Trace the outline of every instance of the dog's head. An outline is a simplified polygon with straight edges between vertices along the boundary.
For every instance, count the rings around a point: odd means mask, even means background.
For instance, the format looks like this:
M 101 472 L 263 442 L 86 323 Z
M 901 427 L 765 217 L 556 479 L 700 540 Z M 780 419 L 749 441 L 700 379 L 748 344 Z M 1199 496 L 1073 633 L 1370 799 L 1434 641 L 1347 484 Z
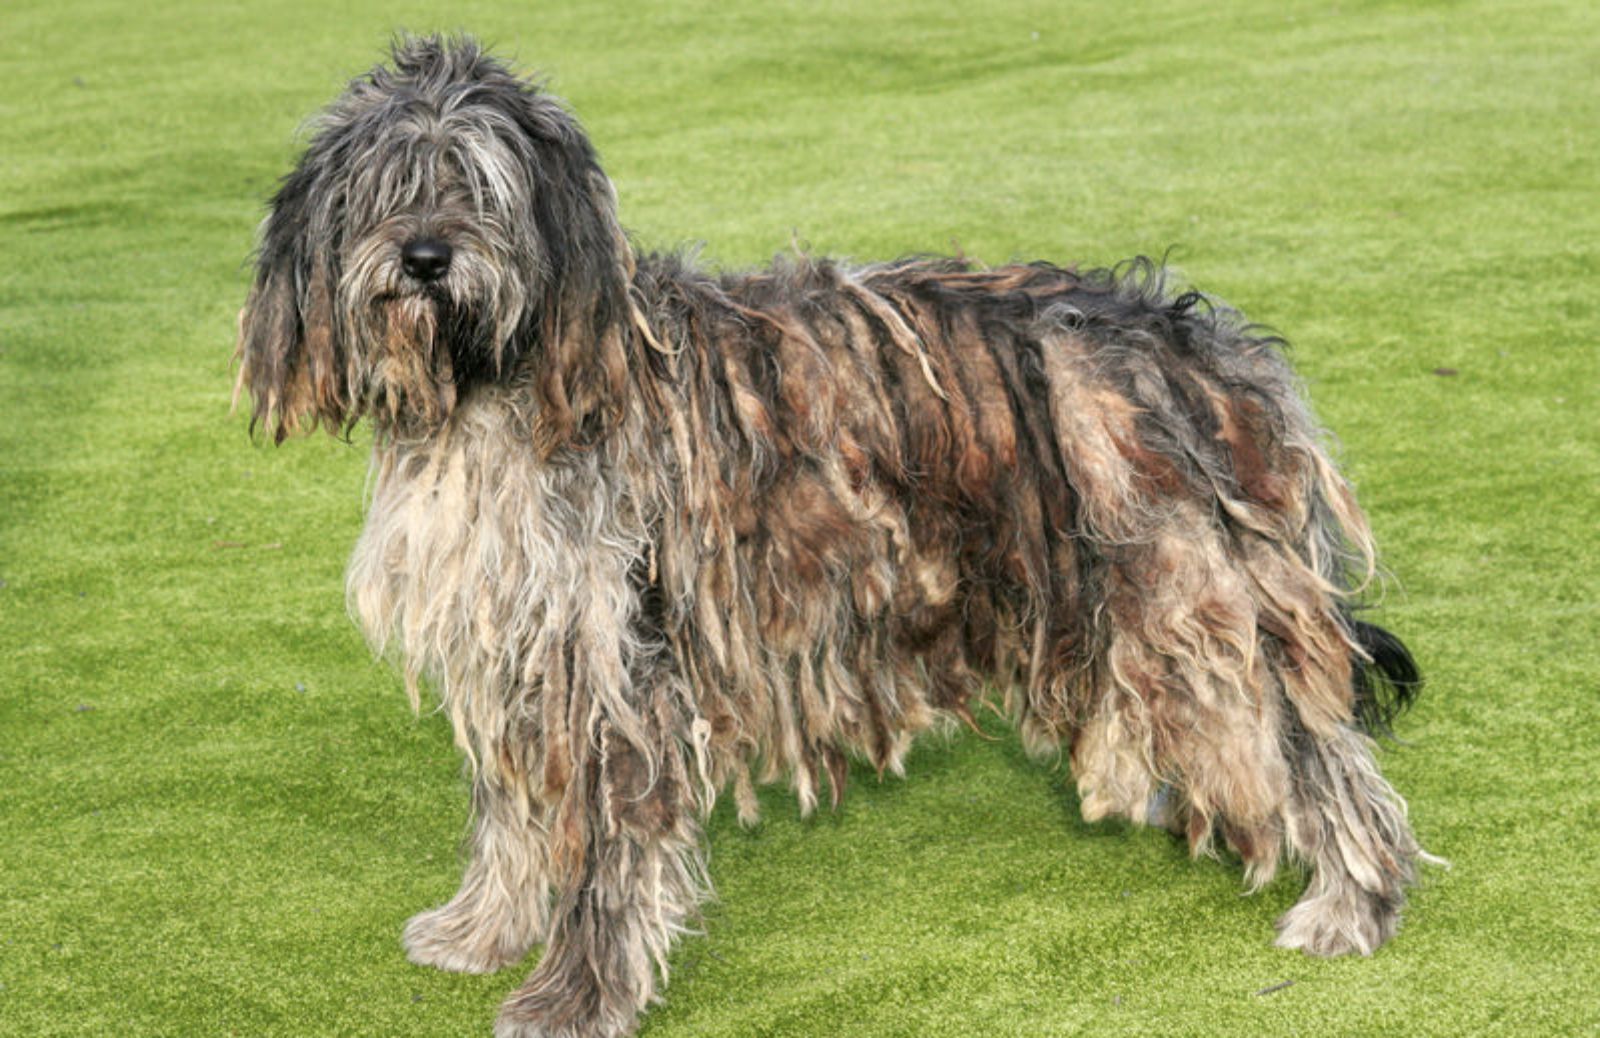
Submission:
M 389 432 L 423 436 L 445 422 L 463 394 L 484 382 L 526 379 L 539 401 L 534 428 L 544 450 L 596 433 L 621 395 L 630 313 L 631 251 L 616 218 L 614 193 L 581 126 L 556 100 L 466 39 L 429 38 L 398 40 L 390 63 L 357 78 L 321 116 L 308 149 L 277 191 L 262 227 L 254 286 L 240 315 L 239 384 L 253 399 L 252 428 L 265 427 L 276 440 L 317 425 L 342 433 L 368 413 Z

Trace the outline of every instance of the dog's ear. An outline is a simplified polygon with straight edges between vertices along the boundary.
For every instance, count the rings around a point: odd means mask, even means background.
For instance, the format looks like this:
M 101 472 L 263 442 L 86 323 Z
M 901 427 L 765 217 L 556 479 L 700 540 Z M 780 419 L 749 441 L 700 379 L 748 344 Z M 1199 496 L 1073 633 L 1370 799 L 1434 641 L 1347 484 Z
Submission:
M 528 146 L 524 159 L 530 180 L 531 216 L 542 253 L 544 293 L 534 316 L 536 324 L 519 337 L 524 346 L 541 350 L 534 364 L 541 407 L 535 431 L 539 448 L 546 453 L 562 445 L 591 443 L 613 425 L 622 415 L 634 326 L 629 293 L 634 267 L 633 252 L 618 219 L 615 192 L 600 166 L 592 145 L 574 117 L 546 93 L 525 84 L 519 92 L 516 118 Z
M 315 185 L 315 164 L 309 154 L 280 186 L 263 227 L 254 283 L 240 317 L 236 359 L 240 363 L 234 399 L 247 390 L 252 400 L 251 432 L 264 427 L 278 444 L 290 435 L 322 425 L 335 434 L 346 431 L 355 416 L 335 308 L 336 278 L 332 249 L 313 250 L 311 198 Z

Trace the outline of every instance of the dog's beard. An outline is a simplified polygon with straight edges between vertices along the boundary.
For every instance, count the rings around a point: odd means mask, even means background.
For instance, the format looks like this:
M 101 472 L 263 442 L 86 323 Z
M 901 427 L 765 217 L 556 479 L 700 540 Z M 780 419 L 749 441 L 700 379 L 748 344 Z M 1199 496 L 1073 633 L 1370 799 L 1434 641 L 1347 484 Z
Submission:
M 432 294 L 420 293 L 379 298 L 372 304 L 366 333 L 362 337 L 372 351 L 372 414 L 380 426 L 410 432 L 425 432 L 438 428 L 450 416 L 458 400 L 456 365 L 450 339 L 461 323 L 458 309 L 446 299 Z

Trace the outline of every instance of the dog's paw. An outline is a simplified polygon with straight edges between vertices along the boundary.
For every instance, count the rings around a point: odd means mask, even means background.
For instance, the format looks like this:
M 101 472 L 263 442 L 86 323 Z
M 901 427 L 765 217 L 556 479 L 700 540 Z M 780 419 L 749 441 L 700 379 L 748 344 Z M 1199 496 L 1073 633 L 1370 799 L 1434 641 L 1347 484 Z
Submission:
M 624 1038 L 634 1032 L 640 1011 L 648 1000 L 648 994 L 624 983 L 625 973 L 606 982 L 594 973 L 587 962 L 555 948 L 522 987 L 503 1002 L 495 1024 L 495 1038 Z
M 632 1033 L 638 1016 L 634 1011 L 607 1012 L 604 1004 L 591 993 L 569 992 L 562 1001 L 556 991 L 547 988 L 537 992 L 520 991 L 504 1002 L 495 1023 L 494 1038 L 621 1038 Z
M 409 960 L 416 964 L 446 971 L 481 974 L 494 972 L 523 958 L 533 941 L 517 939 L 511 927 L 498 920 L 486 921 L 464 910 L 455 901 L 419 914 L 409 920 L 403 934 L 402 942 Z
M 523 1013 L 513 1013 L 503 1010 L 497 1018 L 494 1027 L 494 1038 L 576 1038 L 577 1032 L 570 1027 L 555 1029 L 546 1025 L 550 1022 L 542 1017 L 538 1017 Z
M 591 1032 L 579 1030 L 575 1025 L 559 1023 L 542 1015 L 532 1015 L 525 1013 L 512 1013 L 503 1010 L 497 1018 L 494 1027 L 494 1038 L 590 1038 Z
M 1279 947 L 1298 949 L 1308 954 L 1327 957 L 1353 953 L 1369 955 L 1394 935 L 1398 927 L 1398 909 L 1379 897 L 1357 889 L 1347 892 L 1308 897 L 1295 905 L 1278 920 L 1278 936 L 1275 942 Z

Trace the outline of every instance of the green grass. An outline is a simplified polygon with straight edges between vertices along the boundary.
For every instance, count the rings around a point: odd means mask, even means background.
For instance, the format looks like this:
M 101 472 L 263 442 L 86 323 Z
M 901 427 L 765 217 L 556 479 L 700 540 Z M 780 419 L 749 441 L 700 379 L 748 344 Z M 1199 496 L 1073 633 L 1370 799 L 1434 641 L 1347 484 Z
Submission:
M 1600 644 L 1600 163 L 1600 18 L 1590 3 L 1239 2 L 1219 16 L 1197 4 L 797 5 L 721 0 L 655 11 L 634 4 L 416 3 L 134 4 L 9 0 L 0 15 L 0 1035 L 481 1035 L 521 971 L 468 979 L 409 967 L 397 946 L 403 919 L 453 891 L 467 800 L 444 718 L 409 716 L 395 675 L 371 661 L 342 609 L 341 564 L 360 524 L 363 450 L 323 440 L 257 448 L 228 409 L 233 321 L 263 200 L 294 157 L 296 126 L 378 55 L 392 28 L 469 28 L 550 77 L 584 117 L 618 185 L 625 221 L 652 246 L 704 240 L 715 263 L 754 264 L 799 238 L 816 251 L 865 258 L 958 248 L 991 262 L 1038 256 L 1096 264 L 1170 247 L 1188 277 L 1285 332 L 1364 497 L 1395 575 L 1382 618 L 1412 641 L 1433 682 L 1384 761 L 1428 847 L 1454 861 L 1417 890 L 1402 936 L 1370 960 L 1315 961 L 1268 947 L 1271 920 L 1297 896 L 1293 877 L 1244 899 L 1234 865 L 1190 860 L 1162 834 L 1082 824 L 1065 775 L 1023 761 L 1013 738 L 923 744 L 907 781 L 859 779 L 840 814 L 802 822 L 782 790 L 767 794 L 764 827 L 743 833 L 722 805 L 714 820 L 709 934 L 678 946 L 668 1003 L 648 1016 L 645 1036 L 1588 1035 L 1600 1031 Z

